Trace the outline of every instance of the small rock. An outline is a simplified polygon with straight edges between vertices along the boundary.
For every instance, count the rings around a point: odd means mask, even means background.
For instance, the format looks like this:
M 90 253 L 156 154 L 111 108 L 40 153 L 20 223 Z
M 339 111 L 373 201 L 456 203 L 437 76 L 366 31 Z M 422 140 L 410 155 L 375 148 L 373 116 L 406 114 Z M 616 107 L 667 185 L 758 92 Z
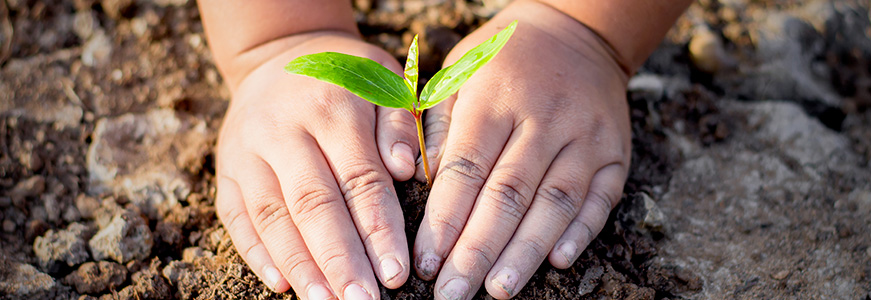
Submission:
M 182 261 L 189 263 L 194 263 L 196 259 L 203 257 L 211 258 L 215 255 L 210 251 L 205 250 L 199 247 L 188 247 L 183 250 Z
M 108 289 L 113 289 L 123 284 L 127 277 L 127 269 L 122 265 L 112 262 L 104 261 L 98 262 L 88 262 L 83 264 L 74 272 L 66 276 L 63 280 L 63 284 L 72 285 L 80 293 L 84 293 L 93 294 L 100 293 Z
M 88 219 L 93 218 L 96 211 L 100 206 L 100 202 L 94 198 L 83 194 L 79 194 L 75 200 L 75 205 L 81 216 Z
M 55 287 L 55 280 L 49 275 L 41 272 L 31 265 L 17 262 L 10 261 L 2 254 L 0 254 L 0 295 L 5 299 L 11 299 L 22 298 L 34 294 L 47 291 Z
M 161 109 L 142 114 L 127 114 L 117 117 L 98 120 L 94 130 L 92 141 L 87 156 L 91 193 L 96 194 L 110 191 L 122 195 L 137 206 L 151 219 L 158 219 L 178 203 L 179 199 L 185 199 L 191 190 L 190 172 L 194 173 L 203 166 L 203 160 L 210 148 L 211 136 L 204 121 L 187 114 L 175 112 L 171 109 Z
M 172 294 L 171 288 L 164 278 L 161 276 L 159 259 L 154 258 L 148 268 L 139 271 L 132 275 L 131 280 L 134 283 L 120 291 L 118 296 L 122 299 L 163 299 L 170 298 Z
M 61 210 L 60 205 L 61 205 L 58 200 L 56 194 L 43 194 L 42 199 L 43 206 L 46 212 L 46 220 L 51 223 L 57 223 L 60 219 Z
M 42 219 L 32 219 L 27 221 L 25 231 L 25 238 L 29 241 L 33 241 L 37 237 L 42 235 L 51 227 Z
M 661 99 L 664 93 L 665 87 L 664 80 L 659 76 L 652 74 L 638 74 L 630 79 L 627 89 L 634 93 L 643 93 L 651 95 L 653 99 Z
M 76 13 L 74 18 L 73 25 L 73 29 L 77 36 L 83 40 L 88 40 L 93 34 L 95 30 L 98 26 L 98 22 L 94 12 L 89 9 L 87 10 L 83 10 Z
M 101 0 L 100 2 L 104 12 L 112 18 L 116 19 L 120 19 L 131 7 L 134 3 L 134 0 Z
M 174 286 L 178 286 L 179 280 L 185 276 L 190 270 L 191 264 L 181 261 L 174 260 L 169 263 L 162 271 L 163 277 L 168 280 Z
M 596 267 L 590 268 L 584 273 L 583 277 L 580 281 L 578 290 L 579 296 L 584 296 L 593 292 L 595 288 L 599 285 L 601 277 L 604 273 L 604 269 L 601 265 Z
M 646 213 L 643 220 L 641 226 L 657 230 L 662 229 L 666 221 L 665 215 L 657 205 L 655 201 L 646 193 L 641 193 L 644 201 L 644 206 Z
M 49 230 L 44 236 L 37 237 L 33 246 L 33 250 L 39 260 L 40 266 L 45 270 L 52 272 L 56 271 L 64 264 L 69 267 L 75 266 L 89 259 L 87 248 L 85 241 L 89 231 L 87 227 L 79 223 L 72 223 L 64 230 L 57 231 L 53 230 Z
M 154 0 L 154 3 L 159 6 L 164 7 L 170 6 L 174 6 L 178 7 L 183 6 L 188 3 L 188 0 Z
M 696 67 L 701 70 L 710 73 L 715 73 L 720 70 L 733 67 L 738 63 L 728 55 L 725 50 L 722 42 L 718 36 L 705 26 L 699 26 L 694 30 L 694 34 L 689 43 L 690 58 Z
M 42 194 L 45 190 L 46 186 L 44 177 L 38 175 L 29 178 L 16 184 L 11 191 L 7 194 L 16 206 L 24 206 L 26 198 L 35 197 Z
M 151 251 L 153 243 L 152 234 L 146 221 L 137 213 L 131 210 L 127 210 L 117 215 L 89 241 L 92 253 L 95 260 L 101 260 L 109 258 L 121 263 L 125 263 L 134 260 L 141 260 L 147 258 Z
M 772 275 L 772 279 L 773 278 L 777 280 L 782 280 L 786 278 L 791 272 L 788 270 L 783 270 L 781 271 L 776 273 Z
M 14 232 L 16 228 L 16 223 L 11 220 L 5 219 L 7 220 L 3 220 L 2 226 L 4 231 L 8 233 Z
M 82 51 L 81 59 L 83 64 L 91 67 L 103 65 L 108 62 L 112 51 L 112 42 L 103 30 L 97 30 L 85 44 Z

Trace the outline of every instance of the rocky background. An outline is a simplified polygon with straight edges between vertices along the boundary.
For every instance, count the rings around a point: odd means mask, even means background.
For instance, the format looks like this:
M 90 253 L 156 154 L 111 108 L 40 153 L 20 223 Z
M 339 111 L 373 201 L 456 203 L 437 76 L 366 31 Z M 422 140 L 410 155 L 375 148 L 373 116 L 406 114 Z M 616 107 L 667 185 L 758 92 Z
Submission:
M 693 5 L 629 85 L 634 141 L 633 166 L 622 203 L 615 209 L 605 229 L 570 270 L 556 270 L 545 264 L 522 291 L 518 299 L 871 299 L 871 3 L 867 1 L 799 1 L 701 0 Z M 243 263 L 214 213 L 213 144 L 229 95 L 211 59 L 195 3 L 184 0 L 86 0 L 64 1 L 1 0 L 0 11 L 0 228 L 0 298 L 7 299 L 191 299 L 291 299 L 293 294 L 274 294 L 264 287 Z M 509 2 L 504 0 L 355 0 L 356 18 L 365 37 L 403 59 L 413 33 L 421 33 L 422 76 L 433 75 L 450 47 Z M 416 184 L 397 183 L 411 231 L 419 220 L 424 196 Z M 399 290 L 382 290 L 383 299 L 430 299 L 432 285 L 413 277 Z

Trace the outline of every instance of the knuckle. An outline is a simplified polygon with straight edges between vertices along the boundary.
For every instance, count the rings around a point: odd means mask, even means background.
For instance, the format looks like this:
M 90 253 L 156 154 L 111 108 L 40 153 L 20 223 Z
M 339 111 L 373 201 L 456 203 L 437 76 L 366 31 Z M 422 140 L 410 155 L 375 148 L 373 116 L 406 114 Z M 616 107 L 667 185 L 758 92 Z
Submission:
M 295 251 L 283 257 L 280 261 L 276 262 L 279 266 L 283 266 L 288 272 L 292 276 L 308 275 L 306 274 L 302 274 L 301 270 L 305 269 L 304 265 L 308 263 L 309 257 L 307 256 L 307 252 L 301 251 Z
M 396 129 L 405 130 L 416 127 L 414 120 L 408 112 L 404 110 L 392 110 L 387 113 L 385 117 L 381 119 L 384 125 L 387 125 L 387 127 Z
M 300 186 L 294 193 L 293 201 L 290 205 L 291 214 L 298 217 L 300 223 L 308 219 L 314 219 L 321 215 L 331 207 L 342 200 L 330 192 L 330 188 L 321 183 L 309 182 Z
M 461 233 L 463 229 L 462 224 L 465 223 L 453 214 L 453 213 L 446 215 L 442 215 L 440 214 L 430 219 L 429 224 L 438 237 L 439 233 L 440 234 L 453 237 L 458 237 Z
M 356 198 L 374 193 L 380 192 L 387 181 L 383 173 L 376 170 L 374 163 L 367 160 L 354 160 L 359 161 L 359 165 L 348 166 L 348 171 L 344 172 L 340 175 L 341 184 L 340 188 L 343 197 L 349 201 Z
M 374 244 L 373 240 L 378 240 L 382 237 L 390 235 L 390 227 L 386 223 L 380 222 L 375 223 L 366 225 L 363 234 L 361 235 L 364 245 L 370 245 Z
M 334 242 L 326 245 L 318 254 L 314 254 L 323 267 L 324 274 L 329 278 L 330 275 L 335 275 L 347 273 L 350 263 L 349 250 L 345 249 L 339 242 Z
M 545 241 L 538 236 L 530 236 L 522 240 L 523 250 L 523 255 L 526 255 L 528 259 L 532 259 L 533 260 L 542 258 L 548 255 L 551 247 L 546 247 Z
M 597 189 L 591 189 L 587 195 L 587 201 L 592 201 L 591 205 L 597 209 L 601 210 L 602 215 L 608 215 L 613 208 L 613 206 L 620 198 L 610 194 L 605 191 Z
M 484 161 L 484 157 L 481 152 L 472 148 L 462 150 L 459 155 L 454 155 L 448 158 L 440 174 L 455 181 L 477 186 L 486 179 L 487 173 L 487 168 L 490 164 Z
M 582 202 L 579 191 L 575 188 L 567 188 L 578 185 L 575 185 L 548 184 L 539 189 L 538 196 L 539 199 L 548 203 L 554 208 L 559 217 L 563 217 L 570 221 L 575 215 L 581 206 Z
M 253 195 L 252 211 L 253 217 L 252 221 L 257 227 L 261 228 L 261 232 L 274 225 L 279 221 L 289 217 L 289 213 L 285 206 L 282 198 L 276 196 L 263 193 Z
M 466 244 L 461 248 L 470 255 L 474 262 L 471 266 L 488 266 L 485 268 L 480 268 L 484 270 L 488 268 L 493 265 L 494 256 L 498 253 L 488 242 L 484 241 L 478 241 Z
M 246 218 L 248 217 L 247 212 L 242 205 L 234 205 L 229 207 L 225 206 L 217 206 L 218 215 L 220 219 L 226 228 L 231 231 L 240 226 L 240 222 L 244 216 Z
M 447 135 L 449 128 L 451 120 L 450 116 L 446 114 L 434 114 L 430 115 L 427 115 L 426 122 L 425 126 L 426 136 L 435 139 L 440 139 Z
M 527 194 L 532 188 L 528 180 L 520 176 L 509 174 L 504 174 L 497 177 L 494 183 L 485 186 L 485 196 L 489 199 L 493 206 L 504 213 L 504 215 L 510 216 L 518 221 L 522 218 L 526 211 L 529 203 Z

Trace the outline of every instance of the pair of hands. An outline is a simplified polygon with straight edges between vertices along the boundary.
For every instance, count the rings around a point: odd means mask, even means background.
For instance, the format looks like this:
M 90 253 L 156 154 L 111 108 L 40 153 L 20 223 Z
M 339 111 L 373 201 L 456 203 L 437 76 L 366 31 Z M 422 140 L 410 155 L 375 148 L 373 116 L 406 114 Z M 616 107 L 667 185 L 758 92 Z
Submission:
M 610 211 L 620 198 L 629 163 L 631 142 L 625 91 L 627 77 L 602 41 L 582 24 L 549 7 L 509 7 L 458 44 L 445 61 L 447 65 L 515 19 L 521 20 L 512 39 L 489 64 L 477 72 L 454 97 L 427 111 L 426 119 L 427 152 L 436 176 L 413 248 L 414 269 L 423 280 L 437 279 L 435 296 L 444 299 L 470 299 L 482 283 L 493 297 L 506 298 L 516 295 L 546 257 L 557 268 L 568 268 L 603 227 Z M 217 211 L 243 259 L 269 287 L 281 293 L 292 287 L 303 299 L 379 299 L 377 280 L 390 289 L 405 283 L 412 269 L 404 228 L 402 213 L 392 180 L 404 181 L 423 173 L 414 163 L 417 141 L 413 117 L 405 110 L 376 107 L 339 87 L 310 78 L 285 74 L 281 67 L 296 56 L 331 51 L 371 58 L 401 75 L 403 69 L 389 54 L 350 35 L 337 32 L 317 32 L 252 71 L 237 87 L 220 133 L 217 149 Z

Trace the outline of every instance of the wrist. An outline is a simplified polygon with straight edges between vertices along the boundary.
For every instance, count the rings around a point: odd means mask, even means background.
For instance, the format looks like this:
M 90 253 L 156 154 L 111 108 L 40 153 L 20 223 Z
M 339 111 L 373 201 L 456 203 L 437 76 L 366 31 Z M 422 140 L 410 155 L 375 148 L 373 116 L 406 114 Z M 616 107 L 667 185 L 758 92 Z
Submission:
M 310 45 L 313 42 L 322 43 L 326 40 L 337 39 L 346 39 L 362 41 L 359 35 L 343 31 L 333 30 L 322 30 L 291 35 L 278 38 L 267 42 L 230 57 L 224 58 L 217 64 L 231 92 L 235 91 L 244 79 L 256 69 L 264 65 L 272 64 L 275 59 L 280 56 L 284 56 L 288 53 L 298 52 L 302 46 Z
M 590 58 L 598 58 L 591 62 L 604 69 L 615 70 L 622 81 L 627 82 L 633 71 L 620 57 L 613 47 L 593 30 L 571 16 L 549 5 L 535 1 L 515 1 L 491 19 L 487 25 L 495 24 L 499 28 L 503 27 L 514 20 L 519 20 L 520 26 L 528 26 L 540 32 L 533 36 L 541 36 L 542 32 L 548 38 L 577 51 Z

